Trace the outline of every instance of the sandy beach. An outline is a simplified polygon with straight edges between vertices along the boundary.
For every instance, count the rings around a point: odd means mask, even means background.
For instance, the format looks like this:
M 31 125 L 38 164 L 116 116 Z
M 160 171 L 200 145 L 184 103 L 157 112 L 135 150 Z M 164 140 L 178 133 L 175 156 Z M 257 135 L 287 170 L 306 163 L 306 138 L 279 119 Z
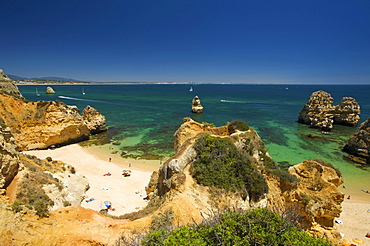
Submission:
M 86 200 L 93 198 L 94 200 L 90 202 L 83 201 L 81 205 L 83 207 L 99 211 L 102 204 L 106 201 L 110 201 L 115 211 L 109 211 L 109 213 L 116 216 L 136 211 L 146 206 L 148 201 L 143 199 L 146 195 L 145 191 L 145 187 L 148 183 L 151 175 L 154 170 L 158 170 L 160 164 L 158 160 L 151 161 L 145 160 L 124 159 L 111 154 L 97 147 L 82 147 L 77 144 L 71 145 L 55 149 L 28 151 L 24 153 L 36 156 L 39 158 L 44 159 L 49 156 L 54 160 L 59 160 L 75 167 L 76 171 L 87 178 L 91 187 L 86 193 Z M 131 170 L 131 177 L 125 177 L 122 174 L 122 170 Z M 109 172 L 112 176 L 103 176 Z

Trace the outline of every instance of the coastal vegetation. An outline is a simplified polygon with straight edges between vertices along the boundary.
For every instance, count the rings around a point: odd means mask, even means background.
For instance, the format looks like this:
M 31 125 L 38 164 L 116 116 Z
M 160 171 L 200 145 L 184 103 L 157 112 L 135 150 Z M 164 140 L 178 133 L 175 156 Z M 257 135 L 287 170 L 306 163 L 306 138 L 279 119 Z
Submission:
M 48 208 L 54 205 L 54 203 L 47 195 L 43 189 L 44 184 L 55 184 L 61 191 L 62 187 L 59 180 L 53 178 L 50 173 L 43 172 L 47 169 L 47 165 L 51 165 L 47 162 L 45 162 L 32 156 L 21 156 L 22 162 L 28 171 L 25 174 L 18 185 L 19 187 L 18 191 L 16 195 L 16 199 L 11 206 L 14 212 L 18 212 L 22 211 L 25 207 L 31 210 L 34 210 L 39 217 L 46 217 L 50 214 Z
M 242 192 L 244 199 L 248 196 L 251 201 L 258 201 L 260 197 L 268 191 L 268 186 L 263 176 L 258 172 L 256 168 L 246 156 L 240 151 L 236 147 L 229 139 L 214 137 L 207 134 L 197 140 L 194 146 L 197 155 L 196 159 L 193 163 L 191 169 L 192 174 L 199 184 L 207 186 L 212 186 L 229 191 L 237 192 L 236 191 Z
M 205 220 L 200 225 L 182 226 L 172 230 L 173 225 L 168 223 L 171 219 L 171 212 L 162 216 L 161 222 L 156 229 L 152 230 L 146 235 L 141 234 L 133 237 L 122 236 L 116 243 L 116 245 L 143 245 L 147 246 L 188 245 L 197 245 L 201 246 L 212 245 L 289 245 L 322 246 L 329 246 L 330 244 L 322 239 L 309 236 L 306 232 L 302 231 L 291 222 L 272 212 L 265 208 L 243 211 L 229 211 L 217 214 Z

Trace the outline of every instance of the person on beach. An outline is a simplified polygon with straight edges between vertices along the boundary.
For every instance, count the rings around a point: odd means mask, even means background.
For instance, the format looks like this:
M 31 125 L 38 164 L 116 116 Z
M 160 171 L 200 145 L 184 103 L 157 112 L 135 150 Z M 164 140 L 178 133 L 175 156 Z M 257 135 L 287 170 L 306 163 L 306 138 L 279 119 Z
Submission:
M 109 162 L 111 162 L 111 157 L 109 157 Z

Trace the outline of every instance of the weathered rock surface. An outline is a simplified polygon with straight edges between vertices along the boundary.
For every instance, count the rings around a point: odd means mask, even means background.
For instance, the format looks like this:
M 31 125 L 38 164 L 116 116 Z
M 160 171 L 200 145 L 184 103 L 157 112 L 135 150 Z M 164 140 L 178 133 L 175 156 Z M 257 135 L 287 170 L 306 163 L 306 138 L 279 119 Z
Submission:
M 343 150 L 348 153 L 351 154 L 350 159 L 351 159 L 356 162 L 364 164 L 370 164 L 370 118 L 363 122 L 355 133 L 351 136 L 349 138 L 346 145 L 344 146 Z
M 105 116 L 104 116 L 94 108 L 89 105 L 83 110 L 82 115 L 84 122 L 87 126 L 91 133 L 92 134 L 96 134 L 107 130 L 106 124 L 105 123 L 106 121 Z
M 17 174 L 20 165 L 20 161 L 18 155 L 17 146 L 14 138 L 10 132 L 10 128 L 5 126 L 0 126 L 0 189 L 4 189 L 8 187 L 8 186 Z
M 0 94 L 0 117 L 3 123 L 10 127 L 12 133 L 16 139 L 19 146 L 22 150 L 27 149 L 44 149 L 54 145 L 63 145 L 81 141 L 89 138 L 90 131 L 83 118 L 79 113 L 78 107 L 73 106 L 69 106 L 59 101 L 49 101 L 27 102 L 8 95 Z
M 333 128 L 333 124 L 338 124 L 352 126 L 357 126 L 359 119 L 360 107 L 355 99 L 351 97 L 343 97 L 339 105 L 335 106 L 332 105 L 333 101 L 332 96 L 328 93 L 324 91 L 320 90 L 313 93 L 310 97 L 307 104 L 306 103 L 300 112 L 298 119 L 298 123 L 308 124 L 312 127 L 321 129 L 325 131 L 329 131 Z
M 54 91 L 52 87 L 48 86 L 46 89 L 46 94 L 54 94 L 57 92 Z
M 201 104 L 200 100 L 198 96 L 195 96 L 192 100 L 192 112 L 195 113 L 202 113 L 203 111 L 203 106 Z
M 24 99 L 24 98 L 18 89 L 18 88 L 12 80 L 6 75 L 4 73 L 2 69 L 0 69 L 0 92 L 3 93 L 22 99 Z
M 343 183 L 342 177 L 333 167 L 320 160 L 307 160 L 302 163 L 289 168 L 289 173 L 296 176 L 299 180 L 298 184 L 288 185 L 284 181 L 273 178 L 268 178 L 270 192 L 267 196 L 269 201 L 269 205 L 273 210 L 280 211 L 284 211 L 291 216 L 295 216 L 306 231 L 313 235 L 327 238 L 334 243 L 338 243 L 341 237 L 335 226 L 334 219 L 339 217 L 342 209 L 341 205 L 344 199 L 344 195 L 339 191 L 338 186 Z

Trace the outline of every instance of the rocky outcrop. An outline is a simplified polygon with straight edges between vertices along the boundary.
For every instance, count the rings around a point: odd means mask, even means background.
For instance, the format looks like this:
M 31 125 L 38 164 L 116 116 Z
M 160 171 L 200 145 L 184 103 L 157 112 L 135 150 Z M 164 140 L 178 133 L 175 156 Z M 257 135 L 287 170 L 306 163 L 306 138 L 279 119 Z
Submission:
M 2 69 L 0 69 L 0 92 L 6 94 L 22 99 L 24 99 L 24 98 L 18 89 L 18 88 L 15 84 L 8 76 L 4 74 Z
M 27 149 L 44 149 L 54 145 L 58 146 L 77 142 L 88 139 L 91 134 L 86 122 L 80 114 L 78 108 L 74 106 L 69 106 L 59 101 L 49 101 L 27 102 L 8 95 L 0 94 L 0 118 L 5 125 L 9 126 L 19 146 L 22 150 Z
M 151 181 L 147 188 L 148 196 L 151 200 L 162 199 L 165 207 L 172 207 L 179 213 L 179 221 L 190 224 L 192 219 L 198 223 L 207 212 L 228 207 L 228 208 L 249 209 L 255 207 L 267 207 L 282 214 L 287 212 L 291 215 L 301 218 L 299 222 L 304 226 L 305 230 L 314 235 L 325 237 L 336 243 L 340 238 L 333 223 L 335 217 L 339 216 L 344 195 L 336 188 L 343 182 L 339 173 L 329 164 L 319 160 L 313 161 L 309 160 L 293 167 L 289 170 L 290 174 L 297 177 L 297 181 L 287 181 L 280 176 L 276 176 L 276 172 L 284 172 L 280 170 L 270 171 L 273 167 L 273 161 L 266 151 L 263 142 L 256 132 L 252 129 L 241 131 L 228 126 L 214 127 L 198 123 L 188 118 L 180 127 L 175 134 L 175 149 L 177 153 L 163 164 L 159 170 L 153 174 Z M 252 202 L 248 199 L 243 199 L 239 193 L 210 191 L 207 187 L 198 184 L 191 174 L 191 166 L 197 157 L 194 147 L 195 141 L 206 133 L 215 136 L 230 139 L 240 151 L 242 151 L 264 176 L 267 181 L 269 192 L 257 202 Z
M 54 91 L 52 87 L 48 86 L 46 89 L 46 94 L 54 94 L 57 92 Z
M 343 151 L 344 151 L 350 154 L 349 158 L 354 161 L 359 163 L 366 164 L 370 164 L 370 118 L 363 122 L 355 133 L 351 136 L 349 138 L 346 145 L 344 146 Z
M 2 69 L 0 69 L 0 81 L 9 81 L 7 82 L 12 81 L 6 74 L 5 75 Z
M 0 189 L 4 189 L 8 187 L 11 182 L 17 174 L 20 165 L 20 161 L 18 155 L 17 146 L 14 138 L 10 132 L 10 128 L 0 124 Z
M 94 108 L 89 105 L 83 110 L 82 115 L 82 117 L 84 121 L 84 122 L 92 134 L 96 134 L 107 130 L 106 124 L 105 123 L 106 121 L 105 116 L 104 116 Z
M 291 217 L 295 217 L 297 222 L 308 232 L 313 235 L 326 238 L 336 244 L 341 238 L 334 224 L 334 219 L 338 218 L 342 210 L 341 204 L 344 199 L 344 194 L 341 193 L 338 188 L 343 182 L 340 172 L 329 164 L 321 160 L 308 160 L 289 168 L 288 172 L 298 178 L 299 182 L 292 185 L 288 185 L 282 180 L 269 177 L 268 180 L 270 193 L 267 196 L 271 210 L 280 211 Z
M 202 113 L 203 111 L 203 106 L 201 104 L 200 100 L 198 96 L 195 96 L 192 100 L 192 112 L 195 113 Z
M 306 103 L 300 112 L 298 119 L 298 123 L 308 124 L 312 127 L 321 129 L 325 131 L 329 131 L 333 128 L 333 124 L 339 124 L 351 126 L 357 126 L 359 119 L 360 107 L 355 99 L 351 97 L 343 97 L 339 105 L 335 106 L 332 105 L 333 99 L 330 94 L 321 90 L 313 93 L 310 97 L 307 104 Z

